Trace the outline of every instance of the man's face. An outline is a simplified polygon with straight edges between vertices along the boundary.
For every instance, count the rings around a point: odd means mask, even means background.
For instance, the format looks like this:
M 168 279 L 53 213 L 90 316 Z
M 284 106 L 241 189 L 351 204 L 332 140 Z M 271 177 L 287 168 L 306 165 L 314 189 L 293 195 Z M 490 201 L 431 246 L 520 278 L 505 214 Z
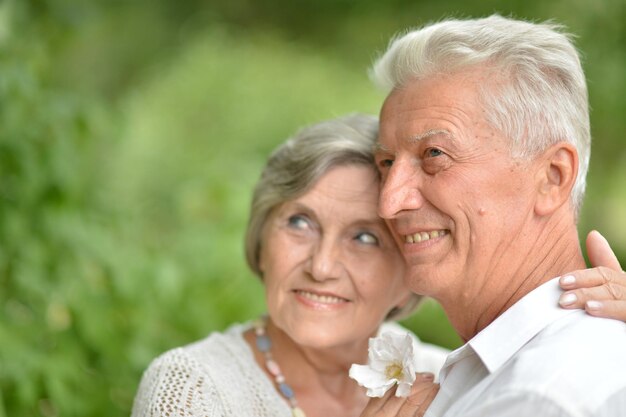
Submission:
M 532 162 L 515 161 L 510 155 L 508 140 L 487 124 L 476 88 L 488 80 L 476 69 L 454 75 L 434 77 L 410 83 L 404 88 L 393 91 L 385 102 L 381 114 L 381 127 L 376 162 L 382 176 L 382 187 L 379 204 L 379 214 L 386 219 L 409 265 L 408 284 L 415 292 L 428 295 L 440 300 L 473 299 L 488 287 L 488 283 L 513 265 L 522 253 L 518 253 L 524 234 L 524 224 L 532 218 L 534 196 Z

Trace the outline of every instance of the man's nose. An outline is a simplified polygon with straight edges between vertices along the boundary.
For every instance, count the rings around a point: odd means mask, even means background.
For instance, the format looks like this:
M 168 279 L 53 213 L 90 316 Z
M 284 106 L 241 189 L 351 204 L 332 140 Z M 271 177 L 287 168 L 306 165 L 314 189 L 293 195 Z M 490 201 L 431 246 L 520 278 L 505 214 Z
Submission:
M 381 183 L 381 189 L 379 198 L 378 211 L 379 216 L 385 219 L 393 219 L 402 211 L 416 210 L 422 207 L 424 200 L 423 196 L 420 190 L 420 179 L 418 169 L 413 169 L 410 165 L 410 161 L 394 163 Z

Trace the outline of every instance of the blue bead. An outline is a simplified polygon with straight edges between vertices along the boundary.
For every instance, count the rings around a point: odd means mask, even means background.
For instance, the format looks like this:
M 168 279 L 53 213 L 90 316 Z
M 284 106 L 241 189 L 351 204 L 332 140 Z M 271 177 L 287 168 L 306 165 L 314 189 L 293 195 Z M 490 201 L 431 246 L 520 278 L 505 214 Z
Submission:
M 259 351 L 263 352 L 267 352 L 270 350 L 271 346 L 271 342 L 269 338 L 265 335 L 258 335 L 256 339 L 256 344 Z
M 291 387 L 285 383 L 280 383 L 279 386 L 279 388 L 281 392 L 284 396 L 285 398 L 290 399 L 294 397 L 294 393 Z

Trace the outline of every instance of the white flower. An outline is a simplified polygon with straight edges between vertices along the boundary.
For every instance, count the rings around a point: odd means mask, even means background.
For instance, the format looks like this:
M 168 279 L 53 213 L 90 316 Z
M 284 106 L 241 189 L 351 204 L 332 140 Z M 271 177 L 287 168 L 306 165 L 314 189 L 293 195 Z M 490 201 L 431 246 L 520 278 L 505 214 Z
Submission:
M 386 332 L 375 338 L 370 338 L 369 345 L 368 365 L 353 364 L 350 369 L 349 376 L 357 381 L 359 385 L 367 388 L 367 396 L 372 397 L 382 397 L 388 389 L 398 384 L 395 395 L 399 397 L 407 397 L 416 378 L 417 362 L 414 353 L 414 340 L 408 333 L 404 334 L 391 332 Z

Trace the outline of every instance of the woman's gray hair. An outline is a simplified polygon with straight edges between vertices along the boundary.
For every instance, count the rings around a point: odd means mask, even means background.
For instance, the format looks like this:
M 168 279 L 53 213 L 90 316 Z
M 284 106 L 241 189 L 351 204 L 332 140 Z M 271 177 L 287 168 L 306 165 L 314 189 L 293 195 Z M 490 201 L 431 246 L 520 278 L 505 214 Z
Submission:
M 538 24 L 493 15 L 486 18 L 466 20 L 445 20 L 405 34 L 392 40 L 386 52 L 376 61 L 371 70 L 371 77 L 375 83 L 387 91 L 405 86 L 409 81 L 440 74 L 454 74 L 467 68 L 482 65 L 491 72 L 493 82 L 479 87 L 479 93 L 484 104 L 488 122 L 511 140 L 511 152 L 514 157 L 525 158 L 533 157 L 559 141 L 569 142 L 577 149 L 579 160 L 578 176 L 570 197 L 576 214 L 580 211 L 585 191 L 591 144 L 587 87 L 579 56 L 569 34 L 563 32 L 563 27 L 549 22 Z
M 373 171 L 377 172 L 374 164 L 373 149 L 378 133 L 378 120 L 375 116 L 360 114 L 352 114 L 312 125 L 305 128 L 276 148 L 270 156 L 254 189 L 249 219 L 245 237 L 245 248 L 247 263 L 255 274 L 262 278 L 259 262 L 262 242 L 263 229 L 273 209 L 288 201 L 298 198 L 312 188 L 320 178 L 333 167 L 357 164 L 371 167 Z M 406 316 L 414 310 L 421 298 L 415 294 L 404 307 L 392 309 L 386 319 L 398 319 Z

